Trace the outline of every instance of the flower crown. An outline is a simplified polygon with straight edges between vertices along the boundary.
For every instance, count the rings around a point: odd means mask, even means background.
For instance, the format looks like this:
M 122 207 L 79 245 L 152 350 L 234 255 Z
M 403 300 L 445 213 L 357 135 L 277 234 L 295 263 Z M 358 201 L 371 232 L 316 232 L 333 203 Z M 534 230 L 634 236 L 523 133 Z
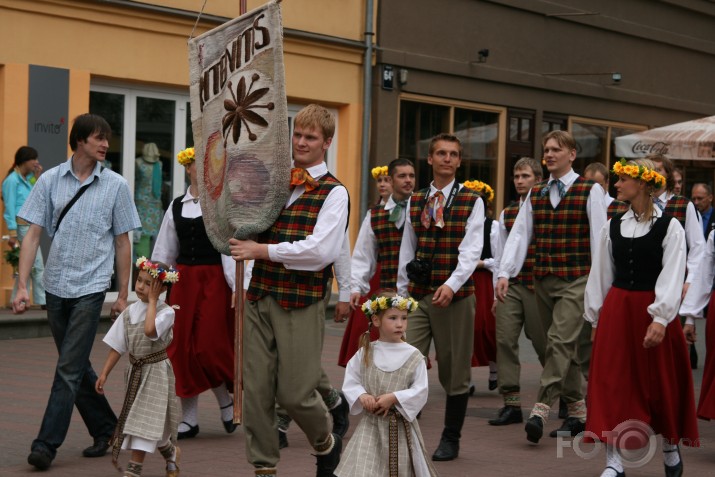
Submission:
M 654 170 L 653 170 L 641 165 L 627 164 L 627 161 L 622 157 L 618 162 L 614 163 L 612 170 L 613 173 L 619 175 L 627 175 L 635 179 L 639 179 L 643 181 L 647 184 L 659 188 L 666 186 L 666 178 Z
M 482 182 L 478 180 L 473 180 L 469 181 L 466 181 L 462 184 L 469 189 L 477 193 L 488 200 L 488 201 L 492 201 L 494 197 L 494 191 L 491 186 L 486 183 Z
M 375 296 L 364 302 L 361 309 L 365 315 L 369 318 L 381 311 L 391 308 L 395 308 L 401 310 L 406 310 L 409 312 L 415 311 L 418 307 L 418 302 L 410 297 L 405 298 L 399 295 L 393 297 Z
M 388 166 L 379 166 L 372 169 L 371 172 L 373 179 L 377 180 L 379 176 L 387 176 L 388 172 Z
M 146 257 L 142 256 L 137 259 L 136 266 L 139 270 L 148 272 L 154 279 L 158 279 L 165 284 L 173 284 L 179 281 L 179 272 L 172 267 L 167 270 L 155 263 L 149 261 Z
M 195 158 L 195 152 L 193 147 L 189 147 L 181 151 L 177 154 L 177 158 L 180 165 L 185 166 L 189 165 L 190 163 L 194 162 Z

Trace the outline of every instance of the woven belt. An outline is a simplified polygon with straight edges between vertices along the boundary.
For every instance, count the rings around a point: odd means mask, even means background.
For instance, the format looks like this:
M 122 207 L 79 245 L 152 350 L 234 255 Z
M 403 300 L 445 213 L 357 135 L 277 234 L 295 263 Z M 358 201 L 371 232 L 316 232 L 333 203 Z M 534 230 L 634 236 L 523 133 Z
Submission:
M 138 358 L 130 354 L 129 361 L 132 366 L 122 409 L 114 432 L 109 444 L 113 446 L 112 453 L 112 463 L 121 473 L 122 469 L 118 464 L 118 459 L 124 438 L 123 431 L 127 416 L 133 404 L 141 382 L 142 370 L 143 365 L 156 363 L 168 359 L 166 348 L 154 353 Z
M 414 464 L 412 450 L 412 444 L 411 427 L 410 423 L 406 420 L 402 414 L 393 407 L 388 411 L 389 431 L 389 477 L 398 477 L 399 459 L 398 460 L 399 440 L 399 423 L 403 425 L 407 442 L 410 464 L 412 471 L 412 475 L 415 475 Z

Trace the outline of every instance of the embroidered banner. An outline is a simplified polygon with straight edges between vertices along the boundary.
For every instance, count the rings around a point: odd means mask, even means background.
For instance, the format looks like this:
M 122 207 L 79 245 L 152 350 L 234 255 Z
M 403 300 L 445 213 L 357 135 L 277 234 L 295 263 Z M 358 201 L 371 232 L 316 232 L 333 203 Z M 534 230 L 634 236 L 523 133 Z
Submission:
M 201 207 L 208 235 L 216 249 L 228 255 L 228 238 L 246 239 L 265 230 L 273 224 L 288 199 L 291 162 L 283 59 L 281 11 L 278 2 L 273 1 L 189 41 L 191 115 Z

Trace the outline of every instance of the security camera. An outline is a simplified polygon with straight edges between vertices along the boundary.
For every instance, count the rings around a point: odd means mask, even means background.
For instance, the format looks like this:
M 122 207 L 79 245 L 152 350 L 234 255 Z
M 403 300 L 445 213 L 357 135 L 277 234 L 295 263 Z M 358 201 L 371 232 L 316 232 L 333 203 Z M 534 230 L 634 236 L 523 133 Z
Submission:
M 612 81 L 615 83 L 620 83 L 622 76 L 620 73 L 616 72 L 612 73 Z

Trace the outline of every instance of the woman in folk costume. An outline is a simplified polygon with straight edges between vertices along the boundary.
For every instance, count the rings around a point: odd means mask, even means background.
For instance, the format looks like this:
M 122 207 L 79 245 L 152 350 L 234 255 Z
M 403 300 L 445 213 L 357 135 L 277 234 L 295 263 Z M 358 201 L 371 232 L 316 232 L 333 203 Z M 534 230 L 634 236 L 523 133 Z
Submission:
M 476 307 L 475 312 L 474 346 L 472 358 L 472 367 L 489 366 L 488 390 L 493 390 L 497 388 L 496 346 L 496 323 L 493 311 L 494 299 L 494 285 L 496 281 L 496 263 L 494 257 L 500 255 L 499 230 L 499 223 L 489 217 L 485 217 L 484 228 L 484 242 L 481 256 L 473 275 L 475 286 Z M 494 190 L 487 184 L 478 180 L 464 181 L 464 186 L 478 193 L 487 204 L 494 199 Z M 474 384 L 470 384 L 469 393 L 474 394 L 475 388 Z
M 185 195 L 174 199 L 165 214 L 152 255 L 152 261 L 161 261 L 176 267 L 183 277 L 173 290 L 168 300 L 171 305 L 177 306 L 173 341 L 168 350 L 176 375 L 176 391 L 181 400 L 183 415 L 178 434 L 179 439 L 195 437 L 199 433 L 198 416 L 198 396 L 208 389 L 212 390 L 218 402 L 221 420 L 227 433 L 232 433 L 237 426 L 233 423 L 233 400 L 229 392 L 233 385 L 234 367 L 234 314 L 231 308 L 232 292 L 235 279 L 235 264 L 230 257 L 224 256 L 214 249 L 207 236 L 200 208 L 196 166 L 192 147 L 178 153 L 178 162 L 185 167 L 190 180 L 190 185 Z
M 654 170 L 654 164 L 645 158 L 628 161 L 622 160 L 614 165 L 613 171 L 620 178 L 616 184 L 619 200 L 631 202 L 629 210 L 612 218 L 602 230 L 585 291 L 585 319 L 592 324 L 593 348 L 589 375 L 586 430 L 590 437 L 606 442 L 607 462 L 601 477 L 624 476 L 622 455 L 629 455 L 624 451 L 645 448 L 650 442 L 648 433 L 662 434 L 665 476 L 682 476 L 683 467 L 678 444 L 698 446 L 698 433 L 694 405 L 692 376 L 689 367 L 687 346 L 680 323 L 676 320 L 686 263 L 685 233 L 679 222 L 653 205 L 652 192 L 665 183 L 665 178 Z
M 369 331 L 365 331 L 361 340 L 361 347 L 347 365 L 343 387 L 353 415 L 366 411 L 342 456 L 340 464 L 334 473 L 339 477 L 406 477 L 411 476 L 422 477 L 437 476 L 436 472 L 427 457 L 422 437 L 416 417 L 426 403 L 428 395 L 427 372 L 423 355 L 415 348 L 404 341 L 407 328 L 407 314 L 417 309 L 417 302 L 411 298 L 405 298 L 387 291 L 363 303 L 362 310 L 369 320 L 369 329 L 376 328 L 379 332 L 379 340 L 370 343 Z
M 706 355 L 697 413 L 698 418 L 708 420 L 715 419 L 715 292 L 713 288 L 715 276 L 715 230 L 709 234 L 703 260 L 684 300 L 680 309 L 680 315 L 686 318 L 686 323 L 683 330 L 687 340 L 691 343 L 696 343 L 696 330 L 694 318 L 702 318 L 703 309 L 707 306 L 706 336 Z
M 118 462 L 120 449 L 131 449 L 131 459 L 123 476 L 127 477 L 140 477 L 146 453 L 153 453 L 157 448 L 166 462 L 166 477 L 179 477 L 178 463 L 181 451 L 172 441 L 176 436 L 180 415 L 175 389 L 175 377 L 166 350 L 172 340 L 172 329 L 175 317 L 174 310 L 158 297 L 179 280 L 178 271 L 162 263 L 153 263 L 141 256 L 135 264 L 139 270 L 135 286 L 135 290 L 140 300 L 127 307 L 114 322 L 104 339 L 111 349 L 101 374 L 96 381 L 95 390 L 100 394 L 104 394 L 104 386 L 108 376 L 123 354 L 129 353 L 129 364 L 125 381 L 127 386 L 123 407 L 112 440 L 113 447 L 112 462 L 121 471 Z
M 358 308 L 353 310 L 346 327 L 340 349 L 338 361 L 339 366 L 345 367 L 349 361 L 359 348 L 359 341 L 361 337 L 367 329 L 367 321 L 361 310 Z M 392 186 L 390 177 L 388 174 L 388 166 L 379 166 L 372 169 L 372 176 L 376 181 L 379 198 L 379 200 L 375 207 L 383 207 L 388 201 L 392 193 Z M 363 296 L 360 303 L 363 303 L 366 299 L 374 294 L 380 287 L 380 266 L 378 262 L 374 273 L 369 281 L 369 289 Z M 356 249 L 361 242 L 361 235 L 364 235 L 363 229 L 370 227 L 371 211 L 369 211 L 362 224 L 360 233 L 357 240 Z M 373 341 L 379 337 L 375 329 L 370 335 Z

